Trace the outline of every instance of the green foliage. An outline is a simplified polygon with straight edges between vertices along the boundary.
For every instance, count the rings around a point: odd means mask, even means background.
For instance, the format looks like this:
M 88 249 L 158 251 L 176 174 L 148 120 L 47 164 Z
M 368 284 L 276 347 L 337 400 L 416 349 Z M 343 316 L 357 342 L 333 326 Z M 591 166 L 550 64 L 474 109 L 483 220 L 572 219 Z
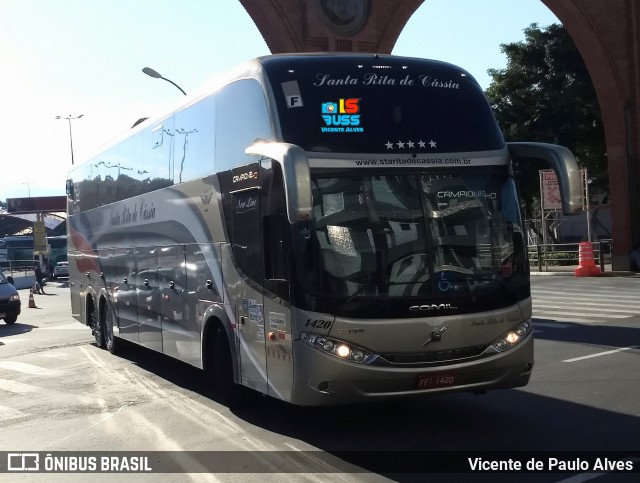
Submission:
M 533 23 L 524 30 L 525 41 L 501 45 L 502 52 L 507 56 L 507 67 L 503 69 L 488 69 L 493 81 L 485 92 L 507 141 L 537 141 L 563 145 L 572 150 L 580 166 L 587 168 L 590 180 L 590 193 L 597 195 L 606 193 L 608 189 L 606 146 L 600 110 L 593 84 L 582 58 L 563 25 L 554 24 L 542 29 Z M 521 178 L 529 181 L 528 186 L 521 186 L 523 198 L 530 202 L 539 190 L 536 168 L 520 173 Z
M 544 266 L 569 266 L 578 265 L 579 261 L 579 256 L 577 251 L 550 251 L 542 254 L 542 262 Z M 537 251 L 531 249 L 528 253 L 530 265 L 538 265 L 538 256 Z

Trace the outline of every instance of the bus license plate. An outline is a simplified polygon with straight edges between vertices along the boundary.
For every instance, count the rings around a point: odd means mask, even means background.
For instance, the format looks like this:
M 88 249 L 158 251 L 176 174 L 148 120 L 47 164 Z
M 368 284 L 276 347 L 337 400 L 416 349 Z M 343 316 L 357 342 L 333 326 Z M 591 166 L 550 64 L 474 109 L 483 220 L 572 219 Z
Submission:
M 422 374 L 418 375 L 418 382 L 417 389 L 428 389 L 444 387 L 451 386 L 454 384 L 455 379 L 452 374 L 447 374 L 438 373 L 434 374 Z

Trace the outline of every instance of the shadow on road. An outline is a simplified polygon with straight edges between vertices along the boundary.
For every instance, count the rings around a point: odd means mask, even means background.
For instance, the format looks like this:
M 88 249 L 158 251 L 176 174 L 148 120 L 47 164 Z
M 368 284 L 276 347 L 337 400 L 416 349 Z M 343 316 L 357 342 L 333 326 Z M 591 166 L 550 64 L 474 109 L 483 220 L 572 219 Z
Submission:
M 637 455 L 640 444 L 640 418 L 519 390 L 500 390 L 477 396 L 465 393 L 422 397 L 402 401 L 346 406 L 311 408 L 297 407 L 247 390 L 245 404 L 232 412 L 235 416 L 252 425 L 280 435 L 300 446 L 308 445 L 334 455 L 343 462 L 400 481 L 413 481 L 415 476 L 395 474 L 408 468 L 423 468 L 423 473 L 431 473 L 453 457 L 459 463 L 460 458 L 489 455 L 500 457 L 519 455 L 528 459 L 531 455 L 523 452 L 533 452 L 541 457 L 578 457 L 585 452 L 597 452 L 597 456 L 611 451 Z M 210 394 L 204 374 L 199 370 L 154 352 L 124 343 L 124 351 L 118 355 L 175 385 L 206 397 Z M 593 328 L 580 337 L 585 342 L 592 340 L 616 344 L 626 337 L 609 330 Z M 549 475 L 519 475 L 519 481 L 557 481 L 571 475 L 565 473 L 548 480 Z M 481 481 L 490 475 L 474 474 L 470 481 Z M 219 410 L 216 402 L 211 399 L 211 405 Z M 497 481 L 495 473 L 488 481 Z

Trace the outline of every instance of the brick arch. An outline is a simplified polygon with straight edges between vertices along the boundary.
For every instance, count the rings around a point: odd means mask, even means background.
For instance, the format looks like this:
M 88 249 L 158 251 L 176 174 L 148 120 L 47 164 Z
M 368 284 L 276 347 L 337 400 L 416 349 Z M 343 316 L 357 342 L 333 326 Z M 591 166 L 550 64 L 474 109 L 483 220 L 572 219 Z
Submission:
M 596 0 L 541 0 L 560 20 L 574 41 L 583 58 L 591 76 L 601 108 L 606 137 L 614 243 L 614 269 L 628 269 L 628 253 L 632 245 L 640 242 L 640 211 L 638 195 L 638 181 L 640 138 L 638 107 L 640 103 L 639 41 L 640 19 L 640 9 L 634 1 L 614 0 L 603 2 Z
M 582 55 L 592 78 L 601 108 L 607 144 L 614 243 L 613 248 L 613 269 L 627 269 L 629 265 L 628 253 L 632 245 L 640 242 L 640 188 L 639 183 L 640 121 L 638 107 L 640 103 L 640 7 L 634 0 L 540 0 L 559 18 L 573 39 Z M 350 31 L 333 26 L 323 14 L 321 5 L 339 5 L 328 0 L 240 0 L 260 31 L 272 53 L 324 51 L 344 51 L 390 53 L 404 26 L 424 0 L 340 0 L 352 10 L 336 11 L 340 20 L 365 12 L 365 21 Z

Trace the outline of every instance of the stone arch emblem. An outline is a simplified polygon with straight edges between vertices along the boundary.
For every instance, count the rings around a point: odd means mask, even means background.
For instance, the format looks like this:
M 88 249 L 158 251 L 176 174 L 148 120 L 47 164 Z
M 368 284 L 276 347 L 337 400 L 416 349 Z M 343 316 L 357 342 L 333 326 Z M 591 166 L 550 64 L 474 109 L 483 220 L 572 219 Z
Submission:
M 317 5 L 317 12 L 322 20 L 331 31 L 340 36 L 346 37 L 350 37 L 358 33 L 365 24 L 369 16 L 370 4 L 370 0 L 313 0 Z

